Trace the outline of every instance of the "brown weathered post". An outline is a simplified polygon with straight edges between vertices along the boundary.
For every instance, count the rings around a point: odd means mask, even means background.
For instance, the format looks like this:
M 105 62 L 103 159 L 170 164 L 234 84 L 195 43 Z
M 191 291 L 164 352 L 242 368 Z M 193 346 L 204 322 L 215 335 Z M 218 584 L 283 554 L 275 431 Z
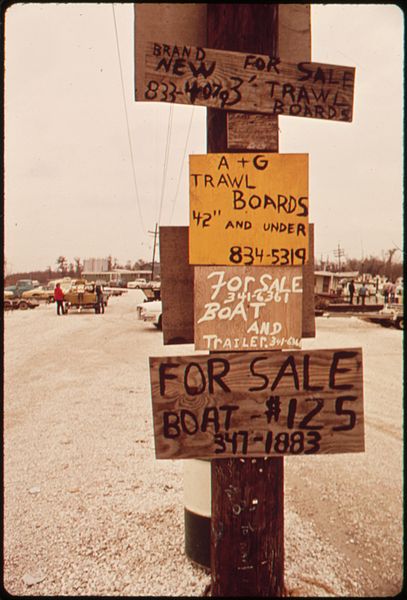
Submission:
M 241 459 L 212 459 L 211 571 L 213 596 L 282 596 L 284 587 L 284 517 L 283 458 L 269 458 Z M 232 51 L 244 51 L 277 56 L 278 4 L 207 4 L 208 47 Z M 278 116 L 233 113 L 216 109 L 207 109 L 207 152 L 216 152 L 244 150 L 249 151 L 278 151 Z M 234 132 L 234 120 L 240 117 L 246 122 L 243 126 L 243 132 L 241 144 L 237 143 L 232 150 L 228 146 L 228 133 Z

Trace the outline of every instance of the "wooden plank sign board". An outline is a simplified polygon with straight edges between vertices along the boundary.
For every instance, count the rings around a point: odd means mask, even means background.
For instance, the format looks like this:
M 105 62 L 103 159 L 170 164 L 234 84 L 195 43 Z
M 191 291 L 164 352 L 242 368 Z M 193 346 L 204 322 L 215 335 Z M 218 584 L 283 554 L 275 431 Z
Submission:
M 156 457 L 164 459 L 251 457 L 358 452 L 364 451 L 362 348 L 345 349 L 301 350 L 257 353 L 245 352 L 219 353 L 207 355 L 150 358 L 150 368 Z
M 163 306 L 163 345 L 194 343 L 194 271 L 197 267 L 190 266 L 188 260 L 188 226 L 160 226 L 160 233 L 161 295 Z M 309 223 L 309 255 L 310 259 L 307 264 L 302 267 L 303 282 L 302 325 L 302 338 L 315 337 L 314 277 L 314 223 Z
M 150 41 L 145 44 L 145 63 L 143 91 L 137 100 L 198 105 L 219 109 L 316 118 L 352 122 L 355 68 L 306 61 L 291 63 L 266 55 L 210 49 L 158 41 Z
M 277 266 L 305 264 L 308 260 L 308 154 L 246 153 L 220 154 L 215 153 L 204 155 L 189 155 L 190 197 L 189 262 L 195 265 L 273 265 Z
M 202 266 L 194 268 L 195 349 L 212 351 L 278 349 L 293 349 L 301 347 L 302 324 L 302 298 L 303 286 L 302 267 L 212 267 Z
M 160 226 L 159 233 L 159 245 L 161 272 L 162 326 L 163 334 L 164 345 L 193 343 L 194 339 L 194 268 L 188 264 L 188 226 L 180 227 Z
M 135 72 L 135 100 L 141 100 L 144 92 L 144 81 L 145 43 L 156 37 L 164 39 L 176 39 L 183 44 L 196 45 L 194 46 L 206 45 L 207 35 L 207 8 L 206 3 L 153 3 L 135 2 L 134 10 Z

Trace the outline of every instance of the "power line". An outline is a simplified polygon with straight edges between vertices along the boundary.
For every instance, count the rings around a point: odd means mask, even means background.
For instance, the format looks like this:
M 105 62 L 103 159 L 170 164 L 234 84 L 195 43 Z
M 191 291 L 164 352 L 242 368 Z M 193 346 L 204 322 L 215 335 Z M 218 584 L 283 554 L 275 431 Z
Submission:
M 186 152 L 189 140 L 192 123 L 195 107 L 192 107 L 188 130 L 184 149 L 183 158 L 181 164 L 177 185 L 176 192 L 174 198 L 172 210 L 170 220 L 171 224 L 174 214 L 176 203 L 178 196 L 180 183 L 186 156 Z
M 338 243 L 338 248 L 333 251 L 335 256 L 338 260 L 338 269 L 340 272 L 341 266 L 341 258 L 345 255 L 344 251 L 340 246 Z
M 135 167 L 134 159 L 133 150 L 131 139 L 128 115 L 126 101 L 124 82 L 122 65 L 118 37 L 116 18 L 115 13 L 114 5 L 112 2 L 112 8 L 114 25 L 116 44 L 118 56 L 120 74 L 122 91 L 123 104 L 124 108 L 127 132 L 131 162 L 132 169 L 133 179 L 136 195 L 136 199 L 139 215 L 141 227 L 144 231 L 145 234 L 146 228 L 143 220 L 137 186 Z
M 157 222 L 159 225 L 161 222 L 161 218 L 163 203 L 165 187 L 168 162 L 169 151 L 171 136 L 172 125 L 173 109 L 172 103 L 170 106 L 170 110 L 168 123 L 165 153 L 163 169 L 163 173 L 161 191 L 161 195 L 158 215 Z
M 152 282 L 154 278 L 155 258 L 156 249 L 157 241 L 158 229 L 158 225 L 156 222 L 154 232 L 149 230 L 148 233 L 154 235 L 153 250 L 152 261 L 151 276 L 151 280 Z

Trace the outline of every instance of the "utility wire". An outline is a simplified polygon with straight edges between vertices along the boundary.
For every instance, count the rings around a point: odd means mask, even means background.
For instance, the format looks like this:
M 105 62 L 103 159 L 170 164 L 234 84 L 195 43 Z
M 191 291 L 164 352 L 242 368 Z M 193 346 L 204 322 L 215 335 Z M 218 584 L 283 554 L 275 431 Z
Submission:
M 162 183 L 161 190 L 161 194 L 159 210 L 157 221 L 158 225 L 160 225 L 162 212 L 163 203 L 165 187 L 168 162 L 169 150 L 171 138 L 172 123 L 173 111 L 173 106 L 171 103 L 170 107 L 169 118 L 168 122 L 166 144 L 163 171 Z
M 184 151 L 179 174 L 176 191 L 174 198 L 172 210 L 170 220 L 171 224 L 174 214 L 176 203 L 178 196 L 180 183 L 184 165 L 191 129 L 192 122 L 195 108 L 193 105 L 191 113 L 188 130 L 185 144 Z
M 143 220 L 138 192 L 136 177 L 134 157 L 132 144 L 131 139 L 128 115 L 126 101 L 123 73 L 118 36 L 116 19 L 114 5 L 112 2 L 112 8 L 114 25 L 116 44 L 118 56 L 120 74 L 122 91 L 123 103 L 124 108 L 127 132 L 131 162 L 133 179 L 136 195 L 136 199 L 139 215 L 141 227 L 146 234 L 146 228 Z

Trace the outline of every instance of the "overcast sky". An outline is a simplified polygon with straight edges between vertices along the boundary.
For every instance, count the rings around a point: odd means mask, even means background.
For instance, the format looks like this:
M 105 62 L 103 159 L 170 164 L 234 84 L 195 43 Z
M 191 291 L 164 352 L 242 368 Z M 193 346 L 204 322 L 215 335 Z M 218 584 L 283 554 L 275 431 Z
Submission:
M 134 101 L 134 4 L 13 4 L 6 12 L 5 79 L 5 250 L 7 273 L 55 267 L 57 256 L 88 258 L 115 257 L 121 262 L 152 258 L 154 225 L 188 225 L 189 214 L 188 155 L 206 153 L 206 108 Z M 317 258 L 329 256 L 333 260 L 338 243 L 349 259 L 377 255 L 396 246 L 402 249 L 403 57 L 403 12 L 393 4 L 350 5 L 320 4 L 311 7 L 312 61 L 356 67 L 354 118 L 352 124 L 296 117 L 279 117 L 281 153 L 309 153 L 310 221 L 315 223 L 315 249 Z M 122 69 L 125 96 L 123 100 L 120 64 Z

